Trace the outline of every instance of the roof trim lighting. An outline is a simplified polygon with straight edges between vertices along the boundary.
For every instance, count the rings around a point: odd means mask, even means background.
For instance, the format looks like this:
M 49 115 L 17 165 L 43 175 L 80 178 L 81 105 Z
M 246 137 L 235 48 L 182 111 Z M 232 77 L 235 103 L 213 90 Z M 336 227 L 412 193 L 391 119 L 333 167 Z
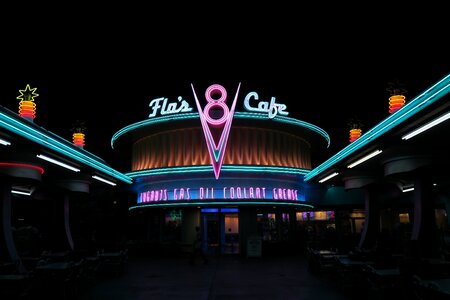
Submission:
M 47 161 L 65 168 L 71 170 L 75 172 L 80 172 L 80 169 L 74 167 L 70 165 L 64 163 L 60 161 L 54 159 L 50 157 L 40 154 L 39 154 L 35 156 L 46 161 Z
M 180 121 L 199 118 L 198 112 L 193 113 L 185 113 L 178 115 L 171 115 L 148 119 L 129 125 L 121 129 L 112 136 L 111 143 L 111 148 L 114 149 L 114 144 L 117 139 L 121 136 L 129 132 L 141 127 L 147 126 L 151 126 L 155 124 L 165 122 Z M 278 115 L 270 121 L 283 123 L 291 125 L 296 126 L 302 127 L 315 132 L 320 135 L 325 139 L 327 144 L 327 149 L 330 145 L 330 138 L 326 131 L 317 126 L 307 122 L 288 117 Z M 234 115 L 234 119 L 266 120 L 267 120 L 267 114 L 260 113 L 240 112 L 236 111 Z
M 339 173 L 337 172 L 335 172 L 331 174 L 320 180 L 319 179 L 319 183 L 322 183 L 338 175 Z
M 403 140 L 407 140 L 441 123 L 450 118 L 450 112 L 447 112 L 447 113 L 422 126 L 411 132 L 407 134 L 402 137 Z
M 368 131 L 359 138 L 347 146 L 307 174 L 304 179 L 305 182 L 323 173 L 328 169 L 332 168 L 336 164 L 354 153 L 383 135 L 388 131 L 394 128 L 430 105 L 438 101 L 444 96 L 450 93 L 450 73 L 412 100 L 394 113 L 382 121 L 377 125 Z
M 101 177 L 96 175 L 92 175 L 92 178 L 96 179 L 103 182 L 113 186 L 114 186 L 118 185 L 116 183 L 105 179 Z
M 381 150 L 376 150 L 371 153 L 356 161 L 348 165 L 347 168 L 352 168 L 362 163 L 379 154 L 383 151 Z
M 27 122 L 22 121 L 23 117 L 18 119 L 15 114 L 9 114 L 6 112 L 0 111 L 0 127 L 6 128 L 6 129 L 22 136 L 47 148 L 58 152 L 88 166 L 92 167 L 99 171 L 130 184 L 132 183 L 132 179 L 129 177 L 113 169 L 99 160 L 101 159 L 94 159 L 92 154 L 84 150 L 81 151 L 78 147 L 55 135 L 54 138 L 50 133 L 46 134 L 45 130 L 38 130 L 38 128 Z

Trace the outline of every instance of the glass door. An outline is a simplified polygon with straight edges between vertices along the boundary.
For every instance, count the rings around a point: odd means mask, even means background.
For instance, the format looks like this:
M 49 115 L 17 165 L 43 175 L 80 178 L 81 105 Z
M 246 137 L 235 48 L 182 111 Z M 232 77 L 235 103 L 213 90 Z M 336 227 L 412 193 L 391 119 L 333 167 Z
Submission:
M 237 213 L 227 213 L 223 214 L 224 224 L 224 233 L 223 254 L 239 254 L 240 245 L 239 244 L 239 219 Z

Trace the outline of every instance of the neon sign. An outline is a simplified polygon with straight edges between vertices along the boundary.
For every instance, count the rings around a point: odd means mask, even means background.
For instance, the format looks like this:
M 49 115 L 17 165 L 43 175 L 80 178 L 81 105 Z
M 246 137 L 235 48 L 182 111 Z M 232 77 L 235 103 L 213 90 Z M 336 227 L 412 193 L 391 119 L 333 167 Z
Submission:
M 272 119 L 278 114 L 287 116 L 289 114 L 286 110 L 286 105 L 282 104 L 278 104 L 275 102 L 276 98 L 271 96 L 271 100 L 269 104 L 269 102 L 262 102 L 264 101 L 259 102 L 257 107 L 253 107 L 250 105 L 250 101 L 252 98 L 257 101 L 259 100 L 258 94 L 255 92 L 251 92 L 246 95 L 246 96 L 244 100 L 244 108 L 249 111 L 265 113 L 267 113 L 269 119 Z
M 36 93 L 35 92 L 37 88 L 31 88 L 29 84 L 27 84 L 25 89 L 23 90 L 19 90 L 19 91 L 21 95 L 16 98 L 17 99 L 21 100 L 19 103 L 19 115 L 22 117 L 32 120 L 36 117 L 36 103 L 34 103 L 34 98 L 40 95 Z
M 174 201 L 197 200 L 216 200 L 220 199 L 235 200 L 246 200 L 250 199 L 269 200 L 281 200 L 304 201 L 304 197 L 298 189 L 281 187 L 275 187 L 271 188 L 256 186 L 227 186 L 218 188 L 201 186 L 200 188 L 182 187 L 155 189 L 147 190 L 140 193 L 139 192 L 138 203 L 143 203 L 163 201 Z
M 214 84 L 207 88 L 205 95 L 208 104 L 202 109 L 197 96 L 193 85 L 191 84 L 192 89 L 199 113 L 200 118 L 208 150 L 212 163 L 216 180 L 218 179 L 223 160 L 228 139 L 234 114 L 236 102 L 240 87 L 240 82 L 239 84 L 230 110 L 225 103 L 227 99 L 227 93 L 225 88 L 218 84 Z M 215 129 L 222 130 L 218 143 L 217 144 L 211 131 L 210 126 Z M 218 118 L 214 118 L 211 116 L 212 110 L 222 110 L 222 115 Z
M 218 180 L 220 173 L 235 111 L 236 104 L 241 84 L 239 82 L 235 96 L 230 109 L 226 104 L 227 96 L 227 92 L 225 88 L 218 84 L 213 84 L 206 89 L 205 96 L 207 103 L 203 110 L 193 85 L 191 84 L 192 90 L 197 107 L 204 135 L 214 172 L 216 180 Z M 275 118 L 278 114 L 286 116 L 289 114 L 286 110 L 286 105 L 276 103 L 276 98 L 272 96 L 270 102 L 260 101 L 256 107 L 251 105 L 250 101 L 259 101 L 259 95 L 255 92 L 249 92 L 244 99 L 244 108 L 250 112 L 267 113 L 269 119 Z M 149 104 L 151 111 L 149 118 L 155 117 L 159 113 L 161 116 L 180 113 L 191 112 L 192 108 L 186 100 L 179 96 L 177 102 L 168 102 L 168 98 L 162 97 L 151 100 Z M 217 141 L 218 135 L 220 137 Z
M 192 108 L 186 100 L 183 100 L 181 96 L 177 97 L 178 102 L 174 102 L 168 103 L 168 98 L 162 97 L 154 99 L 150 101 L 149 106 L 151 109 L 151 113 L 149 114 L 149 118 L 154 117 L 156 116 L 159 111 L 160 115 L 164 115 L 180 113 L 188 112 L 192 111 Z

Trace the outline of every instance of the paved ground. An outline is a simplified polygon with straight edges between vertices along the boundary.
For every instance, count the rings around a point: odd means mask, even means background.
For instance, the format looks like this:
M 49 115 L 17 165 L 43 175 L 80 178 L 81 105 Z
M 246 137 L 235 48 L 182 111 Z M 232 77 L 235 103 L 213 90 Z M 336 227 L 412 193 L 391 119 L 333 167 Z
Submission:
M 209 262 L 206 266 L 201 261 L 194 265 L 189 264 L 188 258 L 181 257 L 171 258 L 149 258 L 129 259 L 126 272 L 119 276 L 99 279 L 96 284 L 89 288 L 84 290 L 78 298 L 80 300 L 102 300 L 131 299 L 135 300 L 148 299 L 203 299 L 208 300 L 231 299 L 261 300 L 294 299 L 335 300 L 348 299 L 331 284 L 311 274 L 307 270 L 306 260 L 304 256 L 296 256 L 261 258 L 246 258 L 231 256 L 223 256 L 219 257 L 210 257 Z

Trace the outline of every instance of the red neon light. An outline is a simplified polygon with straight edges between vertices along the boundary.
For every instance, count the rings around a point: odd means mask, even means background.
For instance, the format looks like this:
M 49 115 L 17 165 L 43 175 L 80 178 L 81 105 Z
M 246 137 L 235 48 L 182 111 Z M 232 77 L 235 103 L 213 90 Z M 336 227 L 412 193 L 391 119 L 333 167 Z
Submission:
M 0 166 L 11 167 L 24 167 L 33 169 L 37 170 L 42 174 L 44 173 L 44 169 L 40 167 L 33 165 L 29 164 L 17 163 L 4 162 L 0 162 Z

